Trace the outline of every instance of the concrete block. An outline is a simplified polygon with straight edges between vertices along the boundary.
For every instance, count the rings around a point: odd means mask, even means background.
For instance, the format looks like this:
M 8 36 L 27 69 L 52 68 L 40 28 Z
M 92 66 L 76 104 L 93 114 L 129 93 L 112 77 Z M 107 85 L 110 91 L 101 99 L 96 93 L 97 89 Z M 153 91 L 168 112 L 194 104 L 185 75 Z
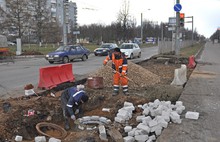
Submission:
M 44 136 L 39 136 L 35 137 L 35 142 L 46 142 L 46 137 Z
M 152 141 L 156 140 L 156 136 L 155 135 L 151 135 L 150 137 L 149 135 L 149 139 L 154 140 Z
M 158 125 L 159 125 L 164 128 L 167 128 L 168 124 L 169 123 L 164 120 L 164 119 L 160 119 L 159 121 L 158 119 Z
M 190 119 L 192 119 L 197 120 L 199 117 L 199 113 L 197 112 L 186 111 L 188 112 L 185 114 L 185 118 Z
M 91 117 L 89 116 L 84 116 L 83 118 L 82 116 L 83 122 L 88 121 L 92 120 L 91 119 Z
M 155 99 L 157 100 L 154 100 L 154 104 L 156 107 L 160 105 L 160 103 L 161 103 L 159 99 Z
M 143 105 L 138 105 L 138 108 L 143 108 Z
M 156 129 L 155 132 L 156 136 L 157 136 L 161 135 L 162 131 L 162 129 Z
M 149 107 L 148 103 L 146 103 L 141 107 L 144 109 Z
M 115 117 L 114 120 L 119 123 L 125 123 L 125 119 L 124 119 L 120 117 Z
M 133 106 L 128 106 L 121 108 L 125 110 L 126 110 L 131 113 L 135 110 L 135 107 Z
M 134 142 L 135 141 L 134 137 L 130 136 L 125 137 L 123 138 L 124 142 Z
M 90 119 L 95 121 L 99 121 L 99 118 L 101 117 L 97 116 L 91 116 Z
M 145 115 L 140 115 L 142 116 L 137 116 L 136 119 L 137 122 L 142 122 L 142 119 L 145 118 Z
M 150 132 L 156 132 L 154 131 L 158 130 L 162 129 L 162 126 L 158 125 L 157 125 L 153 127 L 152 126 Z
M 135 132 L 137 129 L 138 128 L 133 128 L 129 133 L 128 131 L 128 136 L 133 136 L 131 137 L 135 136 Z
M 130 106 L 134 106 L 133 103 L 129 102 L 124 101 L 126 102 L 124 102 L 124 107 Z
M 107 138 L 105 126 L 103 125 L 99 125 L 98 129 L 99 127 L 99 135 L 100 139 L 106 139 Z
M 150 109 L 150 115 L 152 116 L 156 116 L 155 111 L 155 109 Z
M 175 111 L 173 111 L 170 113 L 170 117 L 172 121 L 174 121 L 178 119 L 180 119 L 180 115 Z
M 153 127 L 157 125 L 159 123 L 157 121 L 153 120 L 149 122 L 149 127 Z
M 142 115 L 149 115 L 150 109 L 147 107 L 145 107 L 142 113 L 144 114 Z
M 54 137 L 50 138 L 48 142 L 61 142 L 61 140 L 60 139 L 52 138 Z
M 145 131 L 140 129 L 136 129 L 134 134 L 136 135 L 134 136 L 139 135 L 147 135 L 149 134 Z
M 105 117 L 100 117 L 99 120 L 101 122 L 108 124 L 107 120 L 109 120 Z
M 120 117 L 125 120 L 129 120 L 130 118 L 130 116 L 128 112 L 129 111 L 121 110 L 117 113 L 117 117 Z
M 144 142 L 148 140 L 148 135 L 136 135 L 135 138 L 136 141 L 140 142 Z
M 161 105 L 157 105 L 159 106 L 155 109 L 154 113 L 155 111 L 155 116 L 160 115 L 162 114 L 163 106 Z
M 152 119 L 150 116 L 146 116 L 148 117 L 144 117 L 142 120 L 142 124 L 143 123 L 148 126 L 149 126 L 149 122 L 153 120 Z
M 145 125 L 142 123 L 141 123 L 137 125 L 137 128 L 141 130 L 146 131 L 148 134 L 150 132 L 150 128 L 146 125 Z
M 23 137 L 18 135 L 16 135 L 15 140 L 15 141 L 19 142 L 23 140 Z
M 181 101 L 176 101 L 176 106 L 183 106 L 183 102 Z
M 132 126 L 125 126 L 124 129 L 125 132 L 130 132 L 132 130 Z

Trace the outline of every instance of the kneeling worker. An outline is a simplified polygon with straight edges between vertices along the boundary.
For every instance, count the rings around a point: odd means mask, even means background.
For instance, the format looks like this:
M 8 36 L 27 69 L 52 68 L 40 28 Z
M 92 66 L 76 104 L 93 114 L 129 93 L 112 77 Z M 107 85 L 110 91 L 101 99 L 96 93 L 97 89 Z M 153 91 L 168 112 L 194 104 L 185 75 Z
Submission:
M 63 112 L 64 119 L 65 123 L 65 129 L 68 130 L 70 129 L 70 124 L 68 120 L 68 116 L 69 117 L 74 121 L 76 120 L 76 114 L 80 113 L 81 109 L 81 105 L 86 102 L 87 102 L 89 98 L 85 91 L 82 89 L 84 89 L 84 85 L 77 85 L 76 87 L 72 87 L 67 89 L 62 92 L 61 97 L 61 104 Z

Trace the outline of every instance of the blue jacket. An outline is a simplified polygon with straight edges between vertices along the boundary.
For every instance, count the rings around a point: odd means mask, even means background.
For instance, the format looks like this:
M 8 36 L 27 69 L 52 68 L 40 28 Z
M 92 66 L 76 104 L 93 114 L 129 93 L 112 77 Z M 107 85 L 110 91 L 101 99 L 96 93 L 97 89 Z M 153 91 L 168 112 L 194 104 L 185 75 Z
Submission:
M 68 99 L 67 108 L 68 112 L 70 115 L 70 116 L 74 115 L 73 108 L 72 110 L 73 106 L 74 106 L 78 107 L 79 105 L 80 103 L 81 105 L 81 99 L 84 94 L 85 96 L 85 91 L 81 90 L 82 91 L 78 91 L 76 87 L 72 87 L 68 89 L 69 101 Z

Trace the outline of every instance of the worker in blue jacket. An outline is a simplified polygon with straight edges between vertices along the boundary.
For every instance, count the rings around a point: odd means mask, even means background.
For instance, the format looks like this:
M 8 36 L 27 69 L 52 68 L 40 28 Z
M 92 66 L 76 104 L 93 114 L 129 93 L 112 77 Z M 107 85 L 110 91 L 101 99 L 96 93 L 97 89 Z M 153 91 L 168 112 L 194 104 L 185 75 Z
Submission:
M 68 120 L 68 116 L 69 117 L 74 121 L 76 120 L 76 116 L 75 115 L 81 112 L 81 105 L 86 102 L 87 102 L 89 98 L 85 91 L 82 89 L 84 89 L 84 85 L 78 85 L 75 87 L 71 87 L 63 91 L 61 95 L 61 102 L 63 113 L 64 118 L 65 122 L 65 129 L 68 130 L 70 129 L 70 124 Z

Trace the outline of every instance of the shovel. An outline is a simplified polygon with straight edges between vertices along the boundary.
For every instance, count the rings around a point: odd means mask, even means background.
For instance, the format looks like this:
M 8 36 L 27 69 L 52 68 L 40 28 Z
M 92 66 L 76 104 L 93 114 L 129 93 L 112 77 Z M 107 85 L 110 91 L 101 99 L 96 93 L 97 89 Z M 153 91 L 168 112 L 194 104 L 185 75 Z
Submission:
M 126 76 L 121 76 L 127 79 L 137 85 L 139 84 L 136 83 L 131 79 Z M 112 69 L 114 71 L 119 74 L 122 74 L 120 73 L 109 66 L 106 65 L 107 67 Z

